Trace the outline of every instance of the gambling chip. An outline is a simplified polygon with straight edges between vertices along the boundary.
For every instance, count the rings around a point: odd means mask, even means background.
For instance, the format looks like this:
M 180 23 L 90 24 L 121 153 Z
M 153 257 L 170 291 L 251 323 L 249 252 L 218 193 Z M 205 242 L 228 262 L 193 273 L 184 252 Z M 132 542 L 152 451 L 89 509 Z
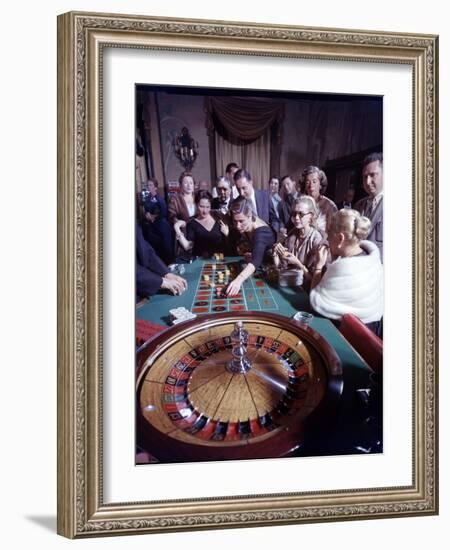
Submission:
M 172 324 L 175 324 L 174 325 L 187 320 L 195 319 L 198 316 L 195 314 L 183 307 L 179 307 L 169 310 L 170 316 L 171 314 Z

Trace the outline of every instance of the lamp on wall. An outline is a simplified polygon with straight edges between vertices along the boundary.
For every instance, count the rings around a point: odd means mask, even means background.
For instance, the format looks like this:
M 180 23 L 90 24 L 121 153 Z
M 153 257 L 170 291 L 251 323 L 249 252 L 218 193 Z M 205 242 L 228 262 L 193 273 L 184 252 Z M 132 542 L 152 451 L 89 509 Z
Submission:
M 198 155 L 198 143 L 191 136 L 187 127 L 183 127 L 181 130 L 181 134 L 177 136 L 174 140 L 174 151 L 176 156 L 186 171 L 191 171 L 194 164 Z

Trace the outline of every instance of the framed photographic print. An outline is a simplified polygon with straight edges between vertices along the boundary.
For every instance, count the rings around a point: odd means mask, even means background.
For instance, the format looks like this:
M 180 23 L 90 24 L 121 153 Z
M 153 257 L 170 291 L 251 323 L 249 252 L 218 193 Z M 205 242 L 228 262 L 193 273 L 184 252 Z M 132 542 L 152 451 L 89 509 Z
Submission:
M 70 13 L 59 16 L 58 141 L 59 145 L 58 386 L 58 533 L 70 537 L 280 524 L 437 513 L 437 36 L 81 13 Z M 338 277 L 346 277 L 337 299 L 333 294 Z

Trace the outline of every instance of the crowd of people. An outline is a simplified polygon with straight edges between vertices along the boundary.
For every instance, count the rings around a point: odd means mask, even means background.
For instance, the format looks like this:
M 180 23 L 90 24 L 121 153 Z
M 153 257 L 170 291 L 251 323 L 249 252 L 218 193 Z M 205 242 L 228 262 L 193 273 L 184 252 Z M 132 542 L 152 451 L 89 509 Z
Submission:
M 183 172 L 179 178 L 179 192 L 166 202 L 158 193 L 158 182 L 152 177 L 148 182 L 141 224 L 137 224 L 137 255 L 136 288 L 138 297 L 150 296 L 162 288 L 176 295 L 187 289 L 186 280 L 169 272 L 168 265 L 192 261 L 197 257 L 209 257 L 218 252 L 231 256 L 243 256 L 246 265 L 224 290 L 229 297 L 239 293 L 242 283 L 267 261 L 281 272 L 288 269 L 302 271 L 303 289 L 309 293 L 311 306 L 319 314 L 337 321 L 346 313 L 353 313 L 379 335 L 383 311 L 383 161 L 382 153 L 373 153 L 364 159 L 362 170 L 362 183 L 367 196 L 353 205 L 354 190 L 350 187 L 339 207 L 325 195 L 328 181 L 323 170 L 315 166 L 309 166 L 303 170 L 298 184 L 292 176 L 269 178 L 269 190 L 257 189 L 248 170 L 231 163 L 226 167 L 225 175 L 218 178 L 210 191 L 206 182 L 197 187 L 191 172 Z

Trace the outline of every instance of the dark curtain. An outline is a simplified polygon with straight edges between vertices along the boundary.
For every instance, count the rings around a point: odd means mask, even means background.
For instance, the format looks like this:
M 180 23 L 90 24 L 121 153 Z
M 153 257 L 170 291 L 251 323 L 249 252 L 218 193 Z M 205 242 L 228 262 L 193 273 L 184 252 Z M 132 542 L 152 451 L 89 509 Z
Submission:
M 258 173 L 257 182 L 258 187 L 266 186 L 272 172 L 277 173 L 279 169 L 279 144 L 284 114 L 284 102 L 279 99 L 251 97 L 207 97 L 205 102 L 208 133 L 212 137 L 216 131 L 222 138 L 236 146 L 242 147 L 243 151 L 239 158 L 253 158 L 252 162 L 245 166 L 249 171 Z M 245 147 L 264 136 L 268 136 L 271 141 L 268 152 L 264 152 L 264 158 L 256 167 L 254 153 L 245 152 Z M 219 154 L 214 156 L 225 158 L 226 155 L 216 151 L 216 140 L 212 139 L 212 149 Z M 223 171 L 224 166 L 217 166 L 215 175 L 223 175 L 216 173 Z M 229 158 L 228 162 L 235 161 L 239 162 L 237 158 Z

